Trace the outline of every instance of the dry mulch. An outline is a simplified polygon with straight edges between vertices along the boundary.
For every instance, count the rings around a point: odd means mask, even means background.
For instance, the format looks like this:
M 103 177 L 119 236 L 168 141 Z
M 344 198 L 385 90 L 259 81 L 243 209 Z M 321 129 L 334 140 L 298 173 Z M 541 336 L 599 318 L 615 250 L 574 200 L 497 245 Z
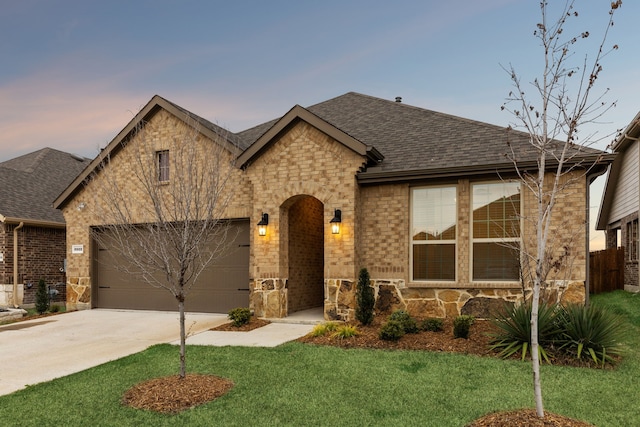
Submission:
M 174 414 L 211 401 L 223 395 L 233 387 L 233 381 L 211 375 L 188 374 L 182 379 L 177 375 L 154 379 L 137 384 L 126 392 L 121 403 L 135 408 L 165 413 Z
M 522 410 L 498 412 L 489 414 L 467 425 L 466 427 L 593 427 L 592 424 L 544 411 L 545 417 L 541 419 L 537 415 L 535 409 L 520 409 Z
M 469 339 L 457 339 L 453 337 L 453 327 L 451 319 L 445 319 L 442 332 L 422 332 L 415 334 L 407 334 L 396 342 L 379 339 L 378 332 L 381 325 L 380 320 L 369 326 L 356 325 L 360 335 L 346 339 L 331 338 L 330 334 L 318 337 L 304 336 L 297 341 L 310 344 L 338 346 L 344 348 L 360 348 L 412 350 L 443 352 L 451 352 L 491 357 L 496 357 L 496 353 L 489 349 L 490 333 L 495 330 L 489 321 L 476 320 L 470 329 Z M 123 403 L 133 407 L 165 413 L 176 413 L 213 400 L 227 392 L 234 385 L 231 381 L 214 376 L 189 374 L 185 379 L 181 380 L 176 376 L 155 379 L 136 385 L 125 394 Z M 533 408 L 520 410 L 497 412 L 488 414 L 476 420 L 466 427 L 589 427 L 593 425 L 545 411 L 545 417 L 540 419 Z M 264 326 L 270 322 L 252 317 L 249 323 L 240 327 L 235 327 L 230 323 L 211 329 L 218 331 L 248 331 Z M 553 364 L 576 365 L 569 359 L 554 359 Z

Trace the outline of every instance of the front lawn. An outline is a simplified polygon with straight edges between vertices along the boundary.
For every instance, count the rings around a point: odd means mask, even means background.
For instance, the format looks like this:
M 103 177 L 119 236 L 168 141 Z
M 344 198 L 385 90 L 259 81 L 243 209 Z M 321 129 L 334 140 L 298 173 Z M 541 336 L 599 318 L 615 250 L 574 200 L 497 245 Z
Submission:
M 295 342 L 272 349 L 228 347 L 224 348 L 189 346 L 187 354 L 189 371 L 217 375 L 231 379 L 236 385 L 230 392 L 215 401 L 177 415 L 164 415 L 132 409 L 119 404 L 123 393 L 134 384 L 154 377 L 176 374 L 178 369 L 178 349 L 169 345 L 155 346 L 143 352 L 67 377 L 34 386 L 0 398 L 0 419 L 3 426 L 64 425 L 137 426 L 144 425 L 165 426 L 184 425 L 202 426 L 335 425 L 362 426 L 384 425 L 462 426 L 491 411 L 533 407 L 530 366 L 527 362 L 444 353 L 350 349 L 307 345 Z M 629 319 L 630 350 L 616 370 L 605 370 L 551 366 L 541 366 L 546 410 L 590 422 L 597 426 L 639 425 L 640 419 L 640 358 L 637 349 L 640 344 L 640 296 L 617 292 L 593 298 L 594 303 L 610 305 Z

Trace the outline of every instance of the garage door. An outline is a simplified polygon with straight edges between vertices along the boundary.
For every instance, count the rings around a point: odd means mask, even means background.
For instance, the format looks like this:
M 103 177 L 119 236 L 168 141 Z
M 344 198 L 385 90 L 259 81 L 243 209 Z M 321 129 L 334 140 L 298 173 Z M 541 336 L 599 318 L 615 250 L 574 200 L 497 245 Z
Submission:
M 237 229 L 237 237 L 230 247 L 229 253 L 208 267 L 193 286 L 186 300 L 185 309 L 192 312 L 206 312 L 225 313 L 236 307 L 248 307 L 249 303 L 249 221 L 233 221 L 231 236 L 235 235 Z M 94 307 L 105 308 L 177 311 L 177 300 L 165 289 L 156 288 L 118 269 L 117 266 L 123 263 L 121 255 L 109 245 L 102 246 L 96 245 L 96 258 L 94 264 L 94 276 L 97 282 L 92 295 Z

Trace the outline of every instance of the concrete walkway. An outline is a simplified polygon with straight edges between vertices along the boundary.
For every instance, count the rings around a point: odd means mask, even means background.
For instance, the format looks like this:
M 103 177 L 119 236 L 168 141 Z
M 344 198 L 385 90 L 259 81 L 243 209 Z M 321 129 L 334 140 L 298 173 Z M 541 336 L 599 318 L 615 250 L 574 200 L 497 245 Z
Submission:
M 159 343 L 179 344 L 179 331 L 178 314 L 174 312 L 93 309 L 68 313 L 0 326 L 0 395 L 5 395 L 34 384 L 75 373 L 140 351 Z M 307 334 L 320 319 L 314 311 L 293 316 L 285 323 L 273 323 L 249 332 L 218 332 L 208 330 L 229 321 L 225 314 L 186 313 L 186 326 L 189 333 L 187 345 L 236 346 L 256 346 L 273 347 Z

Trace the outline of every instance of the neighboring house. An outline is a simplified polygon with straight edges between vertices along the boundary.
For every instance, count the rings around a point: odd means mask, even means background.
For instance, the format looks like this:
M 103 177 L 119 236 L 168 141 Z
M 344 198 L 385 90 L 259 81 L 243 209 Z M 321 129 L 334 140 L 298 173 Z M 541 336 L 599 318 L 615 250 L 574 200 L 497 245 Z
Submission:
M 55 301 L 66 301 L 64 264 L 66 253 L 65 223 L 62 213 L 53 207 L 53 201 L 89 163 L 90 160 L 50 148 L 46 148 L 0 163 L 0 306 L 20 306 L 34 303 L 37 284 L 41 278 L 55 291 Z
M 615 141 L 612 148 L 617 155 L 609 170 L 596 228 L 605 231 L 606 241 L 606 248 L 615 248 L 622 245 L 625 249 L 624 286 L 626 290 L 640 292 L 639 273 L 639 238 L 638 221 L 640 178 L 639 172 L 640 154 L 639 148 L 640 128 L 640 113 L 638 113 L 631 122 Z
M 149 157 L 161 170 L 164 142 L 190 121 L 200 127 L 202 150 L 226 136 L 226 143 L 236 144 L 240 149 L 233 178 L 235 196 L 224 217 L 234 219 L 240 230 L 237 247 L 241 248 L 216 275 L 210 275 L 200 286 L 208 290 L 208 297 L 187 299 L 187 310 L 224 312 L 239 305 L 250 306 L 258 316 L 281 317 L 308 308 L 323 307 L 327 319 L 351 319 L 355 308 L 355 284 L 360 267 L 368 268 L 376 297 L 376 311 L 386 313 L 402 308 L 419 317 L 445 317 L 467 313 L 484 317 L 491 308 L 523 299 L 522 277 L 530 277 L 525 255 L 519 256 L 518 247 L 531 254 L 535 235 L 530 219 L 536 207 L 532 194 L 519 182 L 510 156 L 511 150 L 522 170 L 536 171 L 536 154 L 528 142 L 528 135 L 505 128 L 406 105 L 399 98 L 394 102 L 351 92 L 307 108 L 296 105 L 282 117 L 234 135 L 156 95 L 102 151 L 111 158 L 108 166 L 125 181 L 130 167 L 119 153 L 139 143 L 136 129 L 147 126 L 155 138 L 156 156 Z M 139 286 L 101 260 L 110 247 L 97 248 L 90 238 L 90 227 L 100 225 L 85 205 L 98 202 L 90 175 L 101 167 L 99 157 L 54 202 L 63 212 L 68 225 L 68 304 L 77 308 L 107 307 L 116 308 L 176 309 L 172 297 L 148 286 Z M 552 260 L 565 259 L 565 267 L 550 273 L 543 297 L 558 302 L 583 302 L 585 298 L 588 188 L 592 175 L 604 173 L 612 157 L 598 150 L 582 149 L 572 163 L 574 167 L 555 208 Z M 256 226 L 267 213 L 269 222 L 264 236 Z M 339 233 L 331 232 L 339 218 Z M 176 170 L 167 175 L 173 179 L 181 172 Z M 583 165 L 593 166 L 588 176 Z M 223 271 L 233 271 L 239 274 L 223 275 Z

